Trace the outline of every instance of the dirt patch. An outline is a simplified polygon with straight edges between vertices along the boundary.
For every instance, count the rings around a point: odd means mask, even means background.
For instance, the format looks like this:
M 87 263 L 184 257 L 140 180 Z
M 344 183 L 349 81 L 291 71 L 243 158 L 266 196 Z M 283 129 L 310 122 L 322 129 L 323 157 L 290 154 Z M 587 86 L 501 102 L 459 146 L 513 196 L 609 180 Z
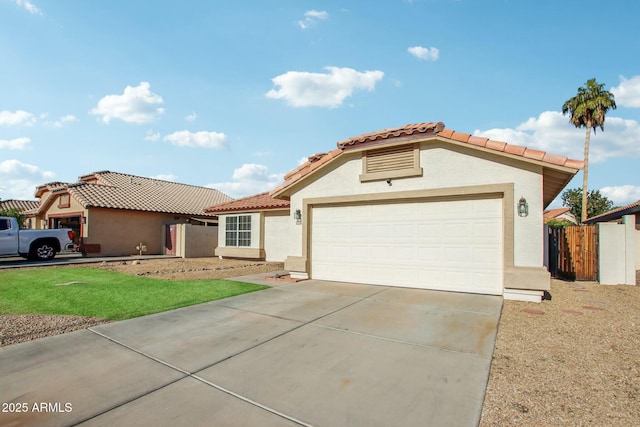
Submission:
M 84 267 L 93 268 L 101 268 L 133 275 L 152 277 L 170 280 L 194 280 L 226 278 L 279 271 L 284 268 L 283 263 L 245 260 L 223 259 L 212 257 L 210 258 L 202 258 L 184 259 L 180 258 L 152 259 L 136 261 L 122 261 L 106 262 L 95 264 L 85 264 Z

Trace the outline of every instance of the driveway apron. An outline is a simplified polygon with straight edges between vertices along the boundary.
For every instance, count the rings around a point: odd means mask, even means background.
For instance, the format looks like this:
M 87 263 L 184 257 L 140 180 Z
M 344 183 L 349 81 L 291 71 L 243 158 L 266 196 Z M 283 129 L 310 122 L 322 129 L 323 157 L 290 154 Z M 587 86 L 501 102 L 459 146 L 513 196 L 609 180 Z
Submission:
M 502 304 L 502 297 L 309 280 L 186 308 L 99 326 L 81 331 L 0 348 L 0 425 L 122 425 L 335 426 L 339 425 L 368 426 L 473 426 L 479 424 Z

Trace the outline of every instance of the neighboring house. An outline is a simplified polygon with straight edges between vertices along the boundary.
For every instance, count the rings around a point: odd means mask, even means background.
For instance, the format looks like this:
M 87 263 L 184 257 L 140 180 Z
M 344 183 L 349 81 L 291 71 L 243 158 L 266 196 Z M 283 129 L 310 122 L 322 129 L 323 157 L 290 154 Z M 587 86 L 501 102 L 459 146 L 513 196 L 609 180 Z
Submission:
M 628 215 L 635 215 L 635 228 L 640 230 L 640 200 L 622 207 L 615 208 L 605 213 L 586 219 L 583 224 L 593 224 L 603 222 L 611 222 L 622 223 L 622 217 Z
M 577 220 L 568 207 L 559 208 L 555 209 L 545 210 L 543 214 L 543 220 L 545 224 L 552 220 L 569 222 L 572 224 L 577 224 Z
M 248 197 L 206 208 L 204 212 L 219 215 L 219 234 L 218 239 L 219 245 L 215 251 L 215 255 L 227 257 L 262 259 L 269 261 L 283 261 L 289 254 L 288 235 L 291 231 L 289 201 L 271 198 L 270 193 L 267 192 Z
M 6 200 L 0 200 L 0 210 L 7 210 L 14 209 L 20 211 L 27 211 L 32 209 L 37 208 L 39 202 L 36 200 L 21 200 L 10 199 Z
M 245 212 L 253 214 L 237 230 L 256 232 L 267 241 L 278 238 L 286 248 L 285 267 L 293 276 L 336 281 L 503 295 L 507 298 L 539 300 L 544 290 L 550 289 L 550 276 L 543 264 L 543 211 L 583 166 L 583 162 L 447 129 L 441 121 L 417 124 L 365 134 L 338 142 L 338 148 L 327 153 L 317 154 L 285 176 L 285 182 L 269 194 L 273 199 L 289 201 L 289 218 L 272 231 L 262 220 L 264 208 L 252 207 Z M 224 227 L 220 227 L 218 254 L 234 253 L 257 243 L 239 239 L 223 240 Z M 217 206 L 208 211 L 220 213 L 221 223 L 226 216 Z
M 7 211 L 12 209 L 20 212 L 25 213 L 25 219 L 24 224 L 19 225 L 27 228 L 31 228 L 32 220 L 25 212 L 29 212 L 33 209 L 37 208 L 39 202 L 36 200 L 21 200 L 9 199 L 0 201 L 0 211 Z
M 35 194 L 39 199 L 38 207 L 27 212 L 32 220 L 32 228 L 72 228 L 84 252 L 88 254 L 109 256 L 134 254 L 140 250 L 135 248 L 141 244 L 146 248 L 145 254 L 175 253 L 175 224 L 217 224 L 217 216 L 203 211 L 204 207 L 233 200 L 232 198 L 214 189 L 107 171 L 101 171 L 79 177 L 76 183 L 53 182 L 39 186 Z

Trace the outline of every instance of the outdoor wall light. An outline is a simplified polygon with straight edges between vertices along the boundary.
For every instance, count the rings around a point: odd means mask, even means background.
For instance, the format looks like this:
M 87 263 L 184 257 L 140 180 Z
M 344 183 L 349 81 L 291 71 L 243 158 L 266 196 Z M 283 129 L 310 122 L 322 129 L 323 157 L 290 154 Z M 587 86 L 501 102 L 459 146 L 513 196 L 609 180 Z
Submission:
M 524 217 L 528 216 L 528 204 L 525 198 L 521 197 L 519 200 L 518 205 L 518 214 L 520 217 Z
M 294 213 L 294 217 L 296 221 L 297 224 L 301 224 L 302 217 L 300 209 L 296 209 Z

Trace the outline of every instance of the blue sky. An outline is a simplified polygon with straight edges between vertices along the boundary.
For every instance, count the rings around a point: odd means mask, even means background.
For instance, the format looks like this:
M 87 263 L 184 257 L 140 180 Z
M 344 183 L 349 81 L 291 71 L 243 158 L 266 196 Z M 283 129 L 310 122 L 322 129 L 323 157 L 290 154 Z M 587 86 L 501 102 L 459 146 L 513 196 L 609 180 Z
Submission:
M 442 121 L 450 128 L 582 160 L 585 130 L 574 128 L 560 112 L 561 105 L 592 77 L 615 94 L 618 108 L 607 115 L 605 130 L 592 137 L 589 189 L 598 189 L 620 206 L 640 199 L 640 31 L 637 23 L 640 1 L 551 0 L 525 1 L 502 0 L 258 1 L 172 1 L 136 2 L 120 0 L 0 0 L 0 199 L 33 198 L 35 186 L 52 181 L 75 182 L 79 176 L 96 171 L 108 170 L 216 188 L 236 198 L 277 187 L 283 175 L 313 153 L 333 150 L 339 140 L 364 133 L 417 122 Z M 581 187 L 582 173 L 570 183 L 569 188 Z

